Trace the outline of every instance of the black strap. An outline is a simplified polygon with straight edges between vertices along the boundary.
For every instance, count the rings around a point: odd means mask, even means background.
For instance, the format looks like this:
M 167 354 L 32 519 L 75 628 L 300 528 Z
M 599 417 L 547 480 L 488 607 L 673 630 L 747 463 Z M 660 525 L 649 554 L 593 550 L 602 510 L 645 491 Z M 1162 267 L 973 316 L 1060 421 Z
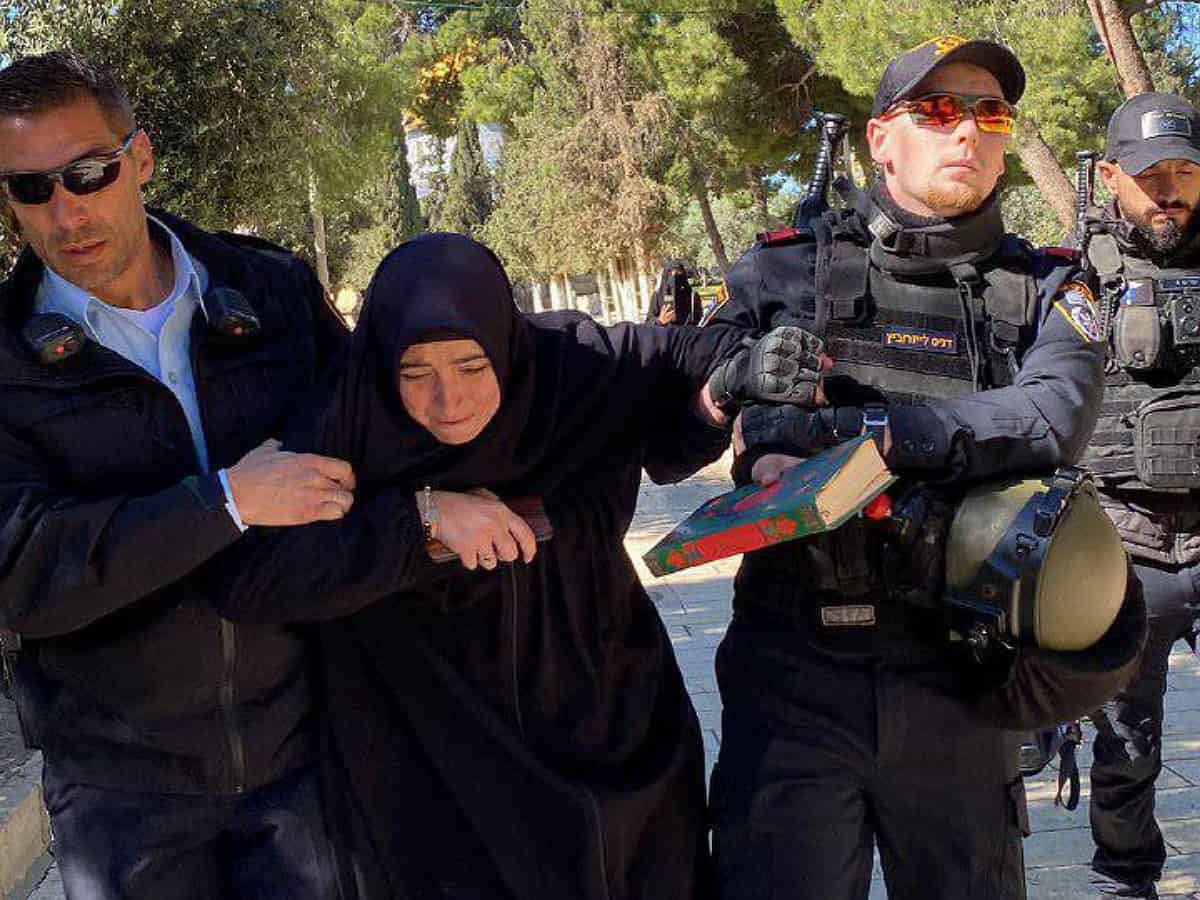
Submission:
M 831 303 L 829 293 L 831 270 L 831 263 L 834 245 L 833 235 L 828 212 L 812 221 L 813 232 L 817 249 L 814 280 L 815 296 L 814 332 L 820 337 L 824 338 L 828 327 Z
M 1077 749 L 1082 742 L 1082 734 L 1081 723 L 1077 720 L 1065 726 L 1063 742 L 1059 749 L 1059 763 L 1058 788 L 1055 800 L 1055 806 L 1062 806 L 1069 811 L 1075 810 L 1079 802 L 1081 789 L 1079 768 L 1077 760 Z M 1062 797 L 1064 786 L 1069 783 L 1068 799 L 1064 803 Z
M 978 390 L 980 386 L 982 347 L 979 338 L 979 327 L 982 316 L 982 303 L 977 296 L 977 289 L 981 281 L 977 268 L 969 263 L 956 263 L 949 268 L 958 289 L 962 305 L 963 317 L 967 333 L 966 348 L 971 374 L 972 390 Z

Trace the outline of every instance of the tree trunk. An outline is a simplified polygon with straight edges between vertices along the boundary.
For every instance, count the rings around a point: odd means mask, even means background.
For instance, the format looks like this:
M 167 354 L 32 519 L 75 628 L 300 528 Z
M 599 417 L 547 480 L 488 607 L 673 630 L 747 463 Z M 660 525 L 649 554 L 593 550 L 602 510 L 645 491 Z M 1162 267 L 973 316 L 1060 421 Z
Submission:
M 606 325 L 610 325 L 620 319 L 617 303 L 613 295 L 610 279 L 605 271 L 595 271 L 595 277 L 599 294 L 603 320 Z
M 653 295 L 655 276 L 651 269 L 651 263 L 649 255 L 645 250 L 643 242 L 640 240 L 636 242 L 634 257 L 638 302 L 638 321 L 643 320 L 648 312 Z
M 755 204 L 758 215 L 758 225 L 761 230 L 770 230 L 772 223 L 768 203 L 768 196 L 764 180 L 764 172 L 760 167 L 748 166 L 747 171 L 749 189 Z
M 331 292 L 325 225 L 323 213 L 321 209 L 319 190 L 315 175 L 310 169 L 309 174 L 309 192 L 310 212 L 313 228 L 316 271 L 319 280 L 327 293 Z
M 627 297 L 627 301 L 630 311 L 630 321 L 637 322 L 644 318 L 644 311 L 640 307 L 636 269 L 629 256 L 625 256 L 619 264 L 622 275 L 622 285 Z
M 607 264 L 608 278 L 611 292 L 615 295 L 619 318 L 624 321 L 638 321 L 636 313 L 636 305 L 632 300 L 631 293 L 627 290 L 619 268 L 619 264 L 617 258 L 609 257 Z
M 1065 230 L 1072 228 L 1076 220 L 1075 199 L 1075 190 L 1052 151 L 1041 136 L 1035 124 L 1025 119 L 1016 136 L 1015 149 L 1026 171 L 1034 181 L 1043 197 L 1050 205 Z
M 700 207 L 710 247 L 723 275 L 728 273 L 730 266 L 723 240 L 715 222 L 707 189 L 702 180 L 698 177 L 693 180 L 694 195 Z
M 1154 90 L 1153 80 L 1132 26 L 1130 13 L 1121 5 L 1120 0 L 1088 0 L 1088 6 L 1100 37 L 1115 68 L 1125 96 L 1129 97 Z
M 585 312 L 589 311 L 580 307 L 579 295 L 576 294 L 573 285 L 569 276 L 563 274 L 563 288 L 567 309 Z

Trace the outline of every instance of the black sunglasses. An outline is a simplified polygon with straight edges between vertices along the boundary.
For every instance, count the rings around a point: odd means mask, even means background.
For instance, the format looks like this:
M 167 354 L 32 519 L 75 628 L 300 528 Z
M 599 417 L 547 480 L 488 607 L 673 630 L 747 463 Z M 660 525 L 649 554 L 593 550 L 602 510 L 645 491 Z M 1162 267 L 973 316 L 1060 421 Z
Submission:
M 124 138 L 120 147 L 110 153 L 79 159 L 58 170 L 38 172 L 16 172 L 0 174 L 0 182 L 9 200 L 28 205 L 44 204 L 51 199 L 56 183 L 61 183 L 66 190 L 76 195 L 87 195 L 99 191 L 115 182 L 119 176 L 121 167 L 121 158 L 130 148 L 140 129 L 135 128 Z

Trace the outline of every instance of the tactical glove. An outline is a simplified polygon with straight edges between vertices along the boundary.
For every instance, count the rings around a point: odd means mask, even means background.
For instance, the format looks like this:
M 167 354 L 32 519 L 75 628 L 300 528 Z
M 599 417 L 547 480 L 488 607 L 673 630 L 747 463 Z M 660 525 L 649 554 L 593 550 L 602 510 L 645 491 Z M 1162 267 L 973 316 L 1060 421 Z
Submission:
M 744 404 L 753 402 L 813 405 L 820 378 L 822 342 L 820 338 L 798 327 L 784 326 L 773 330 L 717 367 L 708 381 L 710 393 L 717 407 L 727 414 L 734 414 Z
M 783 405 L 750 405 L 741 412 L 741 432 L 747 452 L 757 446 L 769 445 L 777 447 L 786 446 L 806 455 L 815 453 L 860 435 L 863 430 L 863 416 L 861 407 L 849 406 L 810 408 Z

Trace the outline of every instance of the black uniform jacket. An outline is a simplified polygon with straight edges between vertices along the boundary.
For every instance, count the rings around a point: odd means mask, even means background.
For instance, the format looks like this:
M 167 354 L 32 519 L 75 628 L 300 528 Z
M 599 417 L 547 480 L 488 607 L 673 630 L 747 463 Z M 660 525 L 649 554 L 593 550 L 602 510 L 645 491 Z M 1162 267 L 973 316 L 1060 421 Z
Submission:
M 1041 297 L 1040 328 L 1022 336 L 1019 357 L 1020 369 L 1010 386 L 928 404 L 893 407 L 888 416 L 894 445 L 887 461 L 891 470 L 915 477 L 938 477 L 957 481 L 986 480 L 1000 475 L 1045 473 L 1079 458 L 1094 426 L 1103 389 L 1101 345 L 1086 340 L 1068 320 L 1054 309 L 1055 295 Z M 814 330 L 816 242 L 809 240 L 782 246 L 757 245 L 741 257 L 727 277 L 729 299 L 715 314 L 714 323 L 727 323 L 763 331 L 788 323 Z M 1075 264 L 1062 256 L 1030 252 L 1031 275 L 1042 281 L 1055 270 Z M 851 212 L 845 224 L 849 239 L 866 248 L 873 239 L 862 216 Z
M 501 269 L 489 252 L 459 236 L 420 237 L 394 252 L 375 275 L 349 360 L 319 435 L 320 447 L 353 461 L 360 483 L 358 504 L 344 522 L 264 534 L 252 557 L 227 570 L 226 614 L 256 619 L 345 617 L 321 628 L 324 687 L 333 746 L 326 760 L 351 789 L 341 803 L 339 833 L 351 836 L 360 892 L 367 897 L 572 898 L 693 897 L 708 891 L 702 741 L 667 635 L 621 543 L 632 518 L 643 464 L 662 478 L 679 478 L 720 454 L 729 434 L 699 422 L 688 406 L 712 365 L 739 343 L 738 330 L 621 325 L 605 328 L 576 313 L 520 316 Z M 427 559 L 412 493 L 426 483 L 456 491 L 485 486 L 503 497 L 542 496 L 555 532 L 532 561 L 468 573 L 457 561 L 435 566 Z M 406 416 L 395 393 L 395 362 L 406 347 L 428 333 L 473 337 L 485 348 L 501 384 L 502 406 L 482 436 L 458 448 L 440 445 Z M 383 508 L 400 524 L 389 533 Z
M 217 615 L 195 569 L 239 538 L 216 474 L 201 472 L 184 412 L 168 389 L 138 366 L 93 342 L 57 365 L 42 364 L 20 340 L 19 330 L 30 317 L 43 266 L 28 252 L 0 293 L 0 613 L 4 626 L 23 636 L 16 688 L 23 720 L 55 769 L 66 778 L 90 784 L 187 793 L 232 792 L 273 780 L 308 756 L 309 660 L 301 637 L 288 628 L 235 626 Z M 196 387 L 212 468 L 226 468 L 268 437 L 281 436 L 286 412 L 314 385 L 316 371 L 347 339 L 309 268 L 285 251 L 255 239 L 206 232 L 156 212 L 209 271 L 212 285 L 234 287 L 245 295 L 263 324 L 260 337 L 221 341 L 198 308 L 190 336 Z

